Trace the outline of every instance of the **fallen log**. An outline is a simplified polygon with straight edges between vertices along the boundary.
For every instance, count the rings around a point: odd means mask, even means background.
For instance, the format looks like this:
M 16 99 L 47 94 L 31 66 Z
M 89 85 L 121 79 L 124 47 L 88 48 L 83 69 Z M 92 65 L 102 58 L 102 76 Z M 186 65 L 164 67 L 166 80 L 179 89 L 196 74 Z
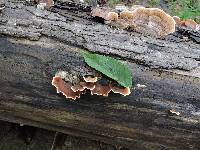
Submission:
M 165 148 L 186 149 L 198 149 L 200 140 L 200 70 L 199 66 L 200 58 L 200 33 L 184 28 L 179 27 L 176 32 L 163 39 L 152 38 L 141 34 L 113 28 L 98 22 L 88 14 L 90 7 L 83 7 L 82 5 L 73 3 L 57 3 L 51 11 L 37 9 L 33 6 L 28 5 L 26 1 L 6 1 L 6 7 L 1 14 L 0 23 L 0 81 L 1 85 L 0 90 L 0 119 L 11 122 L 34 126 L 77 136 L 86 137 L 115 145 L 121 145 L 133 149 L 161 149 Z M 81 96 L 81 98 L 75 101 L 71 101 L 64 98 L 62 94 L 57 94 L 55 89 L 51 84 L 52 78 L 57 70 L 61 68 L 65 68 L 69 70 L 78 71 L 83 60 L 79 53 L 81 48 L 97 53 L 112 56 L 123 61 L 129 65 L 133 76 L 134 89 L 130 95 L 125 97 L 111 93 L 108 97 L 92 96 L 88 93 Z M 145 85 L 143 88 L 138 85 Z

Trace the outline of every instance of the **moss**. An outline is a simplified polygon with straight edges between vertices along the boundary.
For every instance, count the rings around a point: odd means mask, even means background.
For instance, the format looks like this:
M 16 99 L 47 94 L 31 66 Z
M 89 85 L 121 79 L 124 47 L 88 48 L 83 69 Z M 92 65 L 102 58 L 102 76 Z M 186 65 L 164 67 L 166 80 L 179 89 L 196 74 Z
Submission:
M 170 0 L 168 4 L 169 6 L 170 11 L 171 9 L 171 15 L 175 15 L 178 16 L 182 19 L 192 19 L 199 23 L 200 23 L 200 1 L 198 0 Z

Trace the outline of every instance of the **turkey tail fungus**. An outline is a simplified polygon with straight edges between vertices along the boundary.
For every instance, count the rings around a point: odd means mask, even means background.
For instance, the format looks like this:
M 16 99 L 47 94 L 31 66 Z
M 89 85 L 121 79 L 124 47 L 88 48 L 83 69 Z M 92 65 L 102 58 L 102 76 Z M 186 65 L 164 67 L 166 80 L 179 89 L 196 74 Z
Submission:
M 52 80 L 52 85 L 57 88 L 57 93 L 61 93 L 67 98 L 75 100 L 76 98 L 80 98 L 80 95 L 86 93 L 86 90 L 90 90 L 91 91 L 91 95 L 97 95 L 108 96 L 108 95 L 112 90 L 113 92 L 114 93 L 118 93 L 122 95 L 126 96 L 130 94 L 130 88 L 126 87 L 122 87 L 120 86 L 116 83 L 115 82 L 103 77 L 98 77 L 94 75 L 85 75 L 81 78 L 83 79 L 78 80 L 75 78 L 71 78 L 75 76 L 70 74 L 64 71 L 60 71 L 56 73 Z M 70 80 L 74 80 L 76 79 L 78 81 L 73 82 Z
M 109 12 L 106 17 L 105 19 L 109 21 L 117 21 L 118 19 L 118 14 L 115 12 Z
M 175 22 L 173 18 L 162 10 L 157 8 L 148 8 L 138 7 L 140 8 L 136 8 L 133 12 L 133 21 L 132 19 L 133 26 L 133 30 L 142 33 L 146 34 L 145 33 L 159 37 L 165 36 L 171 33 L 175 32 Z M 132 26 L 131 24 L 130 26 Z
M 130 93 L 130 88 L 128 87 L 122 88 L 116 87 L 112 87 L 111 89 L 114 93 L 118 93 L 125 96 L 129 95 L 131 92 Z
M 198 30 L 198 25 L 195 21 L 191 19 L 187 19 L 186 21 L 185 19 L 185 26 L 191 28 L 195 30 Z
M 126 28 L 140 33 L 145 34 L 151 35 L 157 37 L 162 37 L 174 32 L 175 32 L 175 22 L 173 18 L 162 10 L 157 8 L 147 8 L 139 6 L 133 9 L 133 8 L 129 10 L 124 10 L 119 13 L 119 18 L 116 12 L 110 12 L 107 8 L 107 11 L 104 7 L 103 9 L 99 8 L 94 8 L 92 11 L 92 16 L 99 17 L 103 18 L 107 24 L 120 28 L 121 26 L 124 30 Z
M 177 16 L 173 16 L 173 18 L 178 26 L 184 26 L 192 29 L 198 31 L 199 29 L 199 24 L 197 23 L 193 20 L 192 19 L 182 20 Z
M 126 11 L 122 11 L 120 14 L 120 19 L 128 20 L 133 19 L 133 12 L 128 10 L 124 10 Z
M 95 84 L 95 88 L 92 90 L 91 91 L 91 95 L 97 94 L 96 95 L 108 96 L 108 95 L 111 90 L 110 83 L 111 82 L 105 79 L 101 79 Z
M 71 85 L 70 84 L 65 82 L 66 81 L 63 81 L 61 77 L 57 76 L 55 76 L 54 78 L 53 76 L 52 85 L 56 87 L 57 91 L 57 93 L 62 93 L 66 98 L 70 98 L 74 100 L 77 98 L 81 98 L 80 97 L 81 92 L 79 91 L 75 92 L 71 89 Z

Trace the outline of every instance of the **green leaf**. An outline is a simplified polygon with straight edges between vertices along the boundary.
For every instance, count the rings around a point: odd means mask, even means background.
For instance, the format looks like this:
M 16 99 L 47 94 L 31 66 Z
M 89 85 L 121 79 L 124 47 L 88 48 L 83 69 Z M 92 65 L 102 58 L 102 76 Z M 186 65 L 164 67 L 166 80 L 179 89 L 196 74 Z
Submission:
M 102 55 L 94 54 L 84 51 L 83 50 L 82 55 L 84 58 L 86 63 L 91 67 L 102 73 L 112 79 L 118 82 L 121 86 L 126 87 L 127 87 L 131 88 L 132 84 L 132 76 L 127 66 L 128 65 L 126 65 L 115 59 L 114 58 Z

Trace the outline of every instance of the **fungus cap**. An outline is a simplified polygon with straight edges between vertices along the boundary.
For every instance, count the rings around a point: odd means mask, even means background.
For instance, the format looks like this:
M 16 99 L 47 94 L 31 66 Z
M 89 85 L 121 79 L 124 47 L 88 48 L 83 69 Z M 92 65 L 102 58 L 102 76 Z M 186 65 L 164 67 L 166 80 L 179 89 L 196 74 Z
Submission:
M 93 90 L 95 88 L 95 84 L 91 82 L 90 83 L 88 82 L 80 82 L 80 85 L 85 89 Z
M 132 22 L 136 31 L 142 32 L 146 32 L 148 33 L 149 31 L 156 32 L 156 36 L 164 36 L 169 34 L 175 32 L 175 22 L 173 18 L 162 10 L 157 8 L 150 8 L 138 7 L 140 8 L 136 8 L 133 12 L 133 18 Z
M 81 86 L 83 85 L 78 84 L 77 85 L 71 86 L 71 89 L 74 91 L 72 92 L 83 91 L 85 90 L 85 87 Z
M 70 84 L 65 82 L 66 81 L 63 81 L 61 77 L 57 76 L 56 76 L 54 77 L 53 77 L 52 81 L 52 85 L 56 87 L 57 91 L 57 93 L 62 93 L 66 98 L 70 98 L 74 100 L 77 98 L 81 98 L 80 97 L 81 92 L 77 91 L 78 92 L 73 92 L 75 91 L 71 90 L 71 86 Z
M 125 96 L 129 95 L 131 92 L 130 93 L 130 88 L 128 87 L 122 88 L 116 87 L 112 87 L 111 89 L 114 93 L 118 93 Z
M 118 13 L 114 12 L 108 12 L 106 16 L 105 20 L 110 21 L 117 21 L 118 19 Z
M 191 19 L 187 19 L 185 22 L 185 26 L 196 30 L 198 26 L 198 25 L 195 21 Z
M 91 83 L 97 82 L 98 79 L 99 78 L 91 75 L 86 75 L 84 76 L 83 77 L 84 81 L 87 82 L 93 82 Z
M 133 19 L 133 12 L 128 10 L 124 10 L 126 11 L 122 11 L 120 14 L 120 19 L 126 19 L 124 20 Z
M 193 20 L 192 19 L 182 20 L 177 16 L 173 16 L 173 18 L 175 21 L 177 25 L 182 26 L 188 27 L 197 31 L 199 30 L 199 25 Z
M 102 85 L 97 83 L 95 86 L 96 87 L 92 90 L 91 91 L 91 95 L 97 94 L 96 95 L 108 96 L 109 92 L 111 91 L 111 87 L 108 85 Z
M 177 25 L 181 25 L 181 21 L 180 17 L 176 16 L 173 16 L 173 18 L 175 22 Z
M 61 93 L 67 98 L 69 98 L 75 100 L 76 98 L 80 98 L 81 93 L 82 94 L 85 94 L 86 90 L 90 90 L 92 95 L 96 94 L 97 95 L 108 96 L 108 94 L 112 91 L 115 93 L 119 93 L 125 96 L 130 94 L 130 90 L 131 89 L 122 87 L 116 82 L 114 82 L 106 78 L 101 78 L 103 77 L 98 76 L 98 78 L 94 75 L 84 75 L 80 82 L 76 82 L 70 81 L 77 78 L 73 78 L 74 76 L 75 75 L 64 71 L 58 71 L 52 80 L 52 84 L 55 88 L 56 86 L 57 93 Z

